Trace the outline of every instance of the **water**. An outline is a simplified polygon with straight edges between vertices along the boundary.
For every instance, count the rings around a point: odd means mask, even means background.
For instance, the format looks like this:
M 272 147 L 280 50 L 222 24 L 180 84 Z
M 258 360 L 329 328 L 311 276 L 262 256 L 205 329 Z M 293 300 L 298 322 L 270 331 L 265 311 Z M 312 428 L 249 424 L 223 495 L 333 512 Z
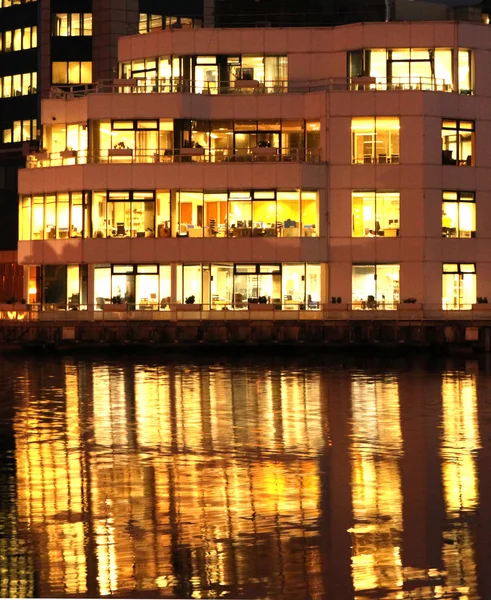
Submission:
M 100 597 L 327 599 L 491 598 L 491 374 L 485 364 L 470 361 L 437 363 L 423 360 L 291 359 L 190 360 L 183 365 L 145 357 L 116 359 L 30 358 L 0 358 L 0 597 Z

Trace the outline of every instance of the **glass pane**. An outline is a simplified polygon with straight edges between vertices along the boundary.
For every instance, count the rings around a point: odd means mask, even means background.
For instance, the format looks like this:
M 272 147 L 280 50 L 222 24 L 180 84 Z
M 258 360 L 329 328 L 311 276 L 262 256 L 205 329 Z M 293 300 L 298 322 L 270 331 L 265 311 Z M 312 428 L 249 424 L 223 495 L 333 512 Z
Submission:
M 464 49 L 459 49 L 458 54 L 458 71 L 459 89 L 460 93 L 472 93 L 472 80 L 471 73 L 472 51 Z
M 305 265 L 303 264 L 296 265 L 288 264 L 283 264 L 282 289 L 282 299 L 283 309 L 287 310 L 292 309 L 294 310 L 305 309 L 305 287 L 306 283 L 305 278 Z
M 236 201 L 231 199 L 228 208 L 229 212 L 227 217 L 228 223 L 228 235 L 231 237 L 246 237 L 251 235 L 252 223 L 252 206 L 250 201 Z
M 376 269 L 377 273 L 376 290 L 376 299 L 378 304 L 378 308 L 394 309 L 399 301 L 399 265 L 378 265 Z
M 205 237 L 225 237 L 226 233 L 227 209 L 227 194 L 209 193 L 210 194 L 205 193 L 204 198 L 204 227 Z
M 44 196 L 34 196 L 32 200 L 33 204 L 32 213 L 32 236 L 34 240 L 44 239 Z
M 179 235 L 190 237 L 203 237 L 203 192 L 181 192 L 178 194 L 179 202 Z
M 361 117 L 357 118 L 353 118 L 351 126 L 352 132 L 352 155 L 353 163 L 367 163 L 369 164 L 374 162 L 375 154 L 375 118 L 370 118 Z
M 159 270 L 160 278 L 159 276 L 160 290 L 160 305 L 161 309 L 170 310 L 171 298 L 171 269 L 170 265 L 160 265 Z M 181 268 L 179 267 L 177 268 L 178 274 L 181 273 Z M 180 287 L 179 282 L 177 287 L 179 292 Z
M 445 237 L 458 237 L 458 202 L 443 202 L 442 215 L 442 235 Z
M 92 213 L 92 220 L 93 238 L 101 238 L 106 237 L 106 192 L 93 192 Z
M 318 192 L 314 191 L 301 191 L 301 208 L 302 212 L 301 216 L 302 230 L 302 235 L 308 237 L 316 237 L 319 235 L 318 210 L 318 205 L 319 201 Z
M 352 268 L 352 298 L 353 308 L 374 308 L 376 291 L 375 272 L 375 266 L 371 265 L 354 265 Z
M 171 228 L 170 205 L 170 193 L 168 190 L 162 191 L 157 190 L 156 195 L 156 234 L 158 238 L 171 237 Z
M 232 305 L 233 301 L 233 265 L 211 265 L 211 308 L 220 310 L 227 306 Z
M 138 310 L 144 310 L 158 307 L 159 281 L 159 277 L 157 273 L 153 274 L 137 274 L 135 278 L 135 308 Z
M 453 73 L 452 54 L 452 50 L 435 49 L 435 76 L 437 89 L 441 89 L 440 86 L 443 86 L 443 90 L 453 89 Z
M 476 207 L 475 203 L 471 202 L 461 202 L 459 205 L 459 233 L 460 237 L 468 238 L 473 237 L 476 230 Z
M 277 226 L 283 237 L 300 237 L 300 195 L 298 190 L 294 191 L 288 192 L 277 192 Z
M 57 218 L 57 237 L 61 239 L 65 239 L 69 237 L 69 193 L 58 193 Z
M 200 304 L 202 301 L 202 265 L 183 265 L 183 297 L 185 303 L 189 303 Z

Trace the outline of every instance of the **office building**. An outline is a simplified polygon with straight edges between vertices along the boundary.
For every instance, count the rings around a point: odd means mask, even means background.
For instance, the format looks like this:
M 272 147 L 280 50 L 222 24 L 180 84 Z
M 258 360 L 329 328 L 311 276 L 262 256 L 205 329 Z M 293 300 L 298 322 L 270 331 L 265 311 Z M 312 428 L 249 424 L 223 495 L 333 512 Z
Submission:
M 87 84 L 99 79 L 114 77 L 117 64 L 117 38 L 132 33 L 146 33 L 156 28 L 201 26 L 203 21 L 203 0 L 175 0 L 163 3 L 159 0 L 48 0 L 0 0 L 0 203 L 2 214 L 0 221 L 0 250 L 15 250 L 17 241 L 17 169 L 25 165 L 26 155 L 36 146 L 41 135 L 39 115 L 40 99 L 48 96 L 51 85 L 58 83 Z
M 332 300 L 356 309 L 393 310 L 413 303 L 436 309 L 469 309 L 479 297 L 491 297 L 491 213 L 489 209 L 491 159 L 486 149 L 491 125 L 486 107 L 491 95 L 490 57 L 491 31 L 480 23 L 425 22 L 356 24 L 331 28 L 278 28 L 165 30 L 120 38 L 118 77 L 85 88 L 57 85 L 42 105 L 43 150 L 30 156 L 19 178 L 20 206 L 19 262 L 26 267 L 25 296 L 29 303 L 53 307 L 106 309 L 118 301 L 137 311 L 153 309 L 164 317 L 170 307 L 193 303 L 203 311 L 255 309 L 256 304 L 313 314 Z

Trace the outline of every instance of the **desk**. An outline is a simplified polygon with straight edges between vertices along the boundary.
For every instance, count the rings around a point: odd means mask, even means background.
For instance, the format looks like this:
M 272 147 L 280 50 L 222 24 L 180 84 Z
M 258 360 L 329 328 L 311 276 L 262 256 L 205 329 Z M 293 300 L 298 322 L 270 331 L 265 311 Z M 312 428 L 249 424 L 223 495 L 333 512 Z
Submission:
M 245 228 L 237 227 L 235 228 L 230 228 L 229 233 L 229 237 L 251 237 L 252 233 L 252 232 L 251 228 Z
M 298 227 L 285 227 L 282 229 L 283 233 L 283 237 L 300 237 L 300 228 Z
M 397 228 L 392 228 L 388 229 L 386 229 L 384 230 L 385 236 L 383 237 L 399 237 L 399 229 Z
M 188 233 L 188 237 L 193 238 L 199 237 L 203 237 L 203 228 L 199 227 L 193 228 L 189 228 L 189 226 L 187 231 Z

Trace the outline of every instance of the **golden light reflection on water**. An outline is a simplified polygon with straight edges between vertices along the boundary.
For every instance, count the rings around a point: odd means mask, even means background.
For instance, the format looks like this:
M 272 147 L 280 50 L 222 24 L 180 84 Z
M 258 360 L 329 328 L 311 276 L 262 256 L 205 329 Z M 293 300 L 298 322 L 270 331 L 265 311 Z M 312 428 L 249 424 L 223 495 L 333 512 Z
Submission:
M 368 592 L 379 589 L 385 590 L 385 598 L 400 598 L 403 582 L 401 553 L 402 521 L 402 494 L 399 462 L 403 449 L 400 421 L 398 382 L 392 377 L 380 382 L 362 378 L 352 383 L 352 443 L 351 448 L 353 517 L 354 525 L 351 531 L 353 541 L 352 568 L 354 592 Z
M 318 456 L 322 448 L 320 378 L 287 373 L 240 373 L 234 378 L 220 369 L 173 369 L 139 366 L 122 368 L 100 364 L 80 378 L 76 366 L 66 365 L 63 393 L 57 401 L 33 400 L 17 413 L 16 423 L 19 517 L 35 536 L 41 595 L 103 595 L 157 591 L 160 597 L 214 597 L 241 592 L 261 596 L 280 589 L 281 597 L 291 597 L 308 588 L 310 598 L 323 598 L 318 533 L 320 486 Z
M 463 600 L 473 597 L 478 593 L 474 551 L 469 522 L 459 517 L 475 513 L 479 505 L 476 453 L 480 446 L 477 409 L 476 374 L 454 376 L 450 374 L 443 377 L 442 384 L 443 428 L 441 451 L 445 504 L 448 522 L 445 532 L 445 542 L 443 548 L 443 561 L 447 574 L 448 589 L 452 592 L 458 592 Z
M 14 420 L 16 477 L 15 505 L 6 516 L 12 527 L 8 545 L 0 538 L 0 568 L 10 576 L 0 578 L 3 595 L 55 597 L 127 595 L 171 598 L 254 597 L 345 600 L 336 591 L 336 580 L 345 574 L 351 585 L 349 597 L 394 599 L 459 597 L 474 600 L 479 598 L 475 533 L 470 525 L 480 506 L 477 455 L 480 445 L 477 396 L 477 373 L 448 372 L 433 374 L 436 393 L 421 403 L 437 413 L 437 427 L 421 433 L 417 405 L 401 409 L 401 398 L 411 399 L 413 382 L 396 372 L 374 375 L 350 370 L 335 374 L 339 387 L 329 385 L 334 375 L 327 370 L 273 367 L 177 366 L 67 361 L 19 379 L 20 404 Z M 409 479 L 402 479 L 402 459 L 409 461 L 435 460 L 442 478 L 434 486 L 441 491 L 441 560 L 427 560 L 425 568 L 405 561 L 404 540 L 416 524 L 403 519 L 405 502 L 419 502 L 419 496 L 408 494 Z M 331 484 L 334 455 L 344 463 L 350 494 Z M 346 426 L 346 440 L 333 436 L 342 451 L 333 452 L 329 417 L 335 414 L 337 425 Z M 327 561 L 347 544 L 347 554 L 339 572 L 330 573 Z M 341 537 L 329 538 L 331 513 L 352 525 L 343 528 Z M 344 389 L 349 394 L 349 409 L 344 417 L 337 393 Z M 405 456 L 408 448 L 416 448 L 432 455 Z M 430 435 L 431 443 L 418 444 L 421 435 Z M 29 553 L 21 549 L 28 539 Z

